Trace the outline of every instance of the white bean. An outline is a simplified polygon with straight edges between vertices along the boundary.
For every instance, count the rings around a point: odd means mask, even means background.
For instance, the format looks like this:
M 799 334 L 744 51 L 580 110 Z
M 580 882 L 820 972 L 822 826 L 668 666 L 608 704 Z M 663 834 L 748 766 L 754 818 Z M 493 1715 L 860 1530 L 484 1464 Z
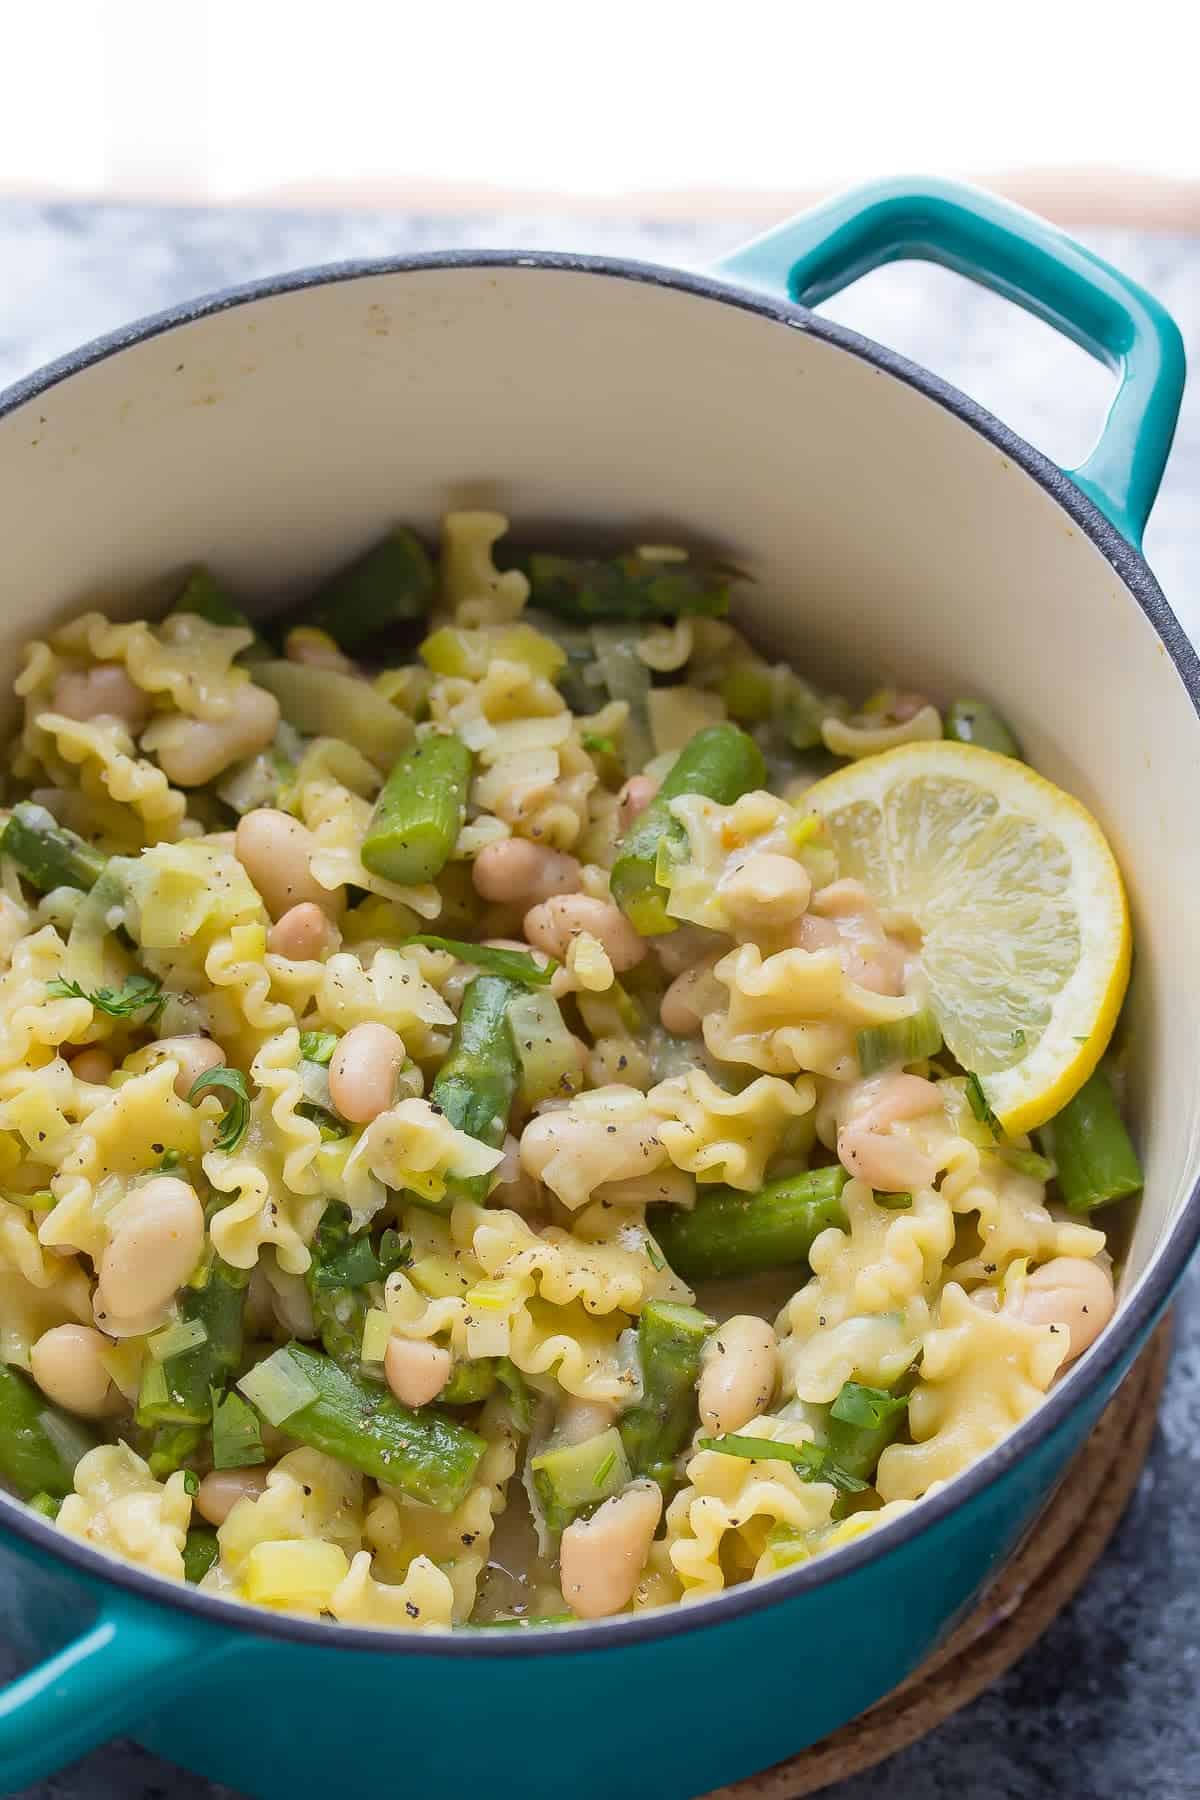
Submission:
M 70 1066 L 72 1074 L 80 1080 L 97 1085 L 107 1084 L 115 1068 L 114 1060 L 108 1052 L 98 1047 L 88 1047 L 81 1051 L 71 1059 Z
M 391 1391 L 402 1404 L 412 1408 L 418 1408 L 431 1402 L 445 1387 L 451 1375 L 452 1359 L 450 1351 L 432 1342 L 393 1336 L 388 1344 L 384 1360 L 384 1372 Z
M 288 909 L 271 928 L 267 937 L 267 950 L 290 960 L 317 960 L 334 947 L 337 933 L 327 913 L 322 906 L 312 901 L 304 901 Z
M 352 1027 L 340 1040 L 329 1065 L 329 1087 L 334 1106 L 343 1117 L 353 1123 L 368 1123 L 393 1104 L 397 1074 L 405 1055 L 404 1045 L 397 1033 L 381 1023 L 370 1021 Z
M 908 1073 L 891 1072 L 856 1085 L 846 1097 L 852 1116 L 840 1124 L 837 1137 L 838 1158 L 851 1175 L 868 1183 L 875 1190 L 886 1192 L 908 1192 L 929 1186 L 936 1174 L 934 1159 L 911 1138 L 893 1133 L 893 1125 L 941 1110 L 943 1104 L 935 1084 Z
M 659 784 L 651 775 L 639 774 L 632 777 L 624 784 L 618 796 L 618 813 L 621 829 L 626 831 L 634 819 L 650 805 L 658 791 Z
M 235 835 L 235 852 L 273 919 L 280 920 L 300 903 L 312 903 L 328 911 L 336 904 L 334 892 L 323 889 L 311 874 L 310 859 L 316 847 L 310 832 L 291 815 L 272 808 L 258 808 L 242 816 Z
M 610 1616 L 622 1610 L 633 1596 L 646 1561 L 662 1511 L 662 1492 L 656 1482 L 641 1481 L 605 1502 L 587 1519 L 577 1519 L 563 1531 L 560 1546 L 560 1580 L 565 1601 L 578 1617 L 588 1619 Z
M 476 892 L 486 900 L 499 903 L 517 903 L 528 907 L 556 896 L 573 894 L 580 888 L 581 865 L 575 856 L 525 839 L 513 837 L 486 846 L 477 856 L 472 868 L 472 877 Z
M 740 925 L 752 928 L 787 925 L 803 914 L 808 906 L 812 890 L 810 878 L 801 864 L 791 858 L 773 852 L 756 852 L 738 863 L 720 883 L 720 898 L 730 917 Z
M 116 718 L 135 739 L 145 727 L 151 712 L 150 697 L 135 684 L 121 664 L 99 664 L 88 670 L 63 673 L 55 683 L 50 710 L 81 722 L 100 717 Z
M 100 1357 L 112 1344 L 96 1329 L 83 1324 L 69 1323 L 51 1328 L 39 1337 L 30 1348 L 30 1367 L 34 1380 L 45 1395 L 56 1404 L 82 1417 L 99 1418 L 111 1412 L 122 1402 Z
M 718 956 L 710 956 L 686 969 L 674 979 L 663 995 L 660 1005 L 660 1021 L 664 1029 L 672 1035 L 686 1037 L 697 1036 L 701 1030 L 704 1016 L 708 1009 L 703 1002 L 704 990 Z
M 1003 1308 L 1030 1324 L 1053 1324 L 1065 1326 L 1071 1335 L 1066 1360 L 1071 1362 L 1090 1346 L 1112 1317 L 1116 1301 L 1111 1273 L 1101 1263 L 1076 1257 L 1057 1257 L 1034 1270 L 1013 1292 Z
M 644 958 L 648 947 L 614 903 L 579 894 L 555 896 L 532 908 L 525 916 L 523 928 L 526 939 L 547 954 L 564 962 L 572 940 L 585 931 L 598 940 L 617 974 L 632 968 Z
M 97 1318 L 110 1313 L 119 1319 L 145 1315 L 164 1305 L 194 1272 L 204 1246 L 204 1211 L 193 1187 L 178 1177 L 165 1175 L 156 1177 L 127 1196 L 113 1216 L 113 1233 L 100 1261 L 97 1294 Z
M 714 1434 L 739 1431 L 750 1420 L 769 1409 L 778 1377 L 778 1353 L 775 1333 L 766 1321 L 753 1315 L 735 1315 L 719 1327 L 706 1344 L 698 1388 L 700 1421 Z
M 225 1052 L 214 1041 L 200 1034 L 179 1036 L 159 1040 L 154 1047 L 163 1061 L 169 1059 L 177 1062 L 178 1070 L 173 1089 L 180 1099 L 187 1100 L 195 1083 L 202 1075 L 226 1062 Z
M 152 749 L 169 781 L 185 788 L 204 785 L 237 761 L 266 748 L 275 736 L 280 718 L 279 703 L 272 694 L 250 682 L 239 687 L 233 709 L 227 718 L 216 720 L 197 719 L 182 715 L 156 720 L 145 747 Z
M 268 1470 L 262 1466 L 213 1470 L 201 1480 L 194 1502 L 196 1511 L 209 1523 L 218 1527 L 223 1525 L 233 1507 L 244 1498 L 258 1499 L 265 1491 Z

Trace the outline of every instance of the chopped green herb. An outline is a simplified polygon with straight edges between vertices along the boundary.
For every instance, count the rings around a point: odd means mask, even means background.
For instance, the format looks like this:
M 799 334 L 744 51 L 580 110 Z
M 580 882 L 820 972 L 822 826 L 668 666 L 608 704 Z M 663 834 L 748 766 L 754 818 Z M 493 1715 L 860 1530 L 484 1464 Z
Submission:
M 589 752 L 595 754 L 616 755 L 617 746 L 614 739 L 608 736 L 592 733 L 584 733 L 581 738 L 583 748 Z
M 611 1450 L 597 1469 L 594 1478 L 594 1485 L 598 1488 L 602 1488 L 605 1484 L 610 1473 L 616 1461 L 616 1450 Z
M 30 1508 L 44 1517 L 51 1520 L 56 1519 L 62 1503 L 60 1499 L 44 1491 L 34 1494 L 28 1502 Z
M 908 1395 L 895 1395 L 886 1390 L 847 1381 L 842 1386 L 830 1409 L 833 1418 L 854 1426 L 875 1430 L 908 1408 Z
M 1026 1040 L 1026 1033 L 1022 1028 L 1017 1028 L 1012 1031 L 1012 1041 L 1014 1048 L 1019 1048 L 1024 1047 Z
M 335 1114 L 313 1102 L 300 1102 L 296 1107 L 297 1114 L 316 1124 L 320 1131 L 322 1142 L 336 1142 L 349 1135 L 349 1129 Z
M 183 1552 L 184 1574 L 187 1581 L 193 1584 L 200 1582 L 219 1557 L 219 1547 L 216 1532 L 209 1527 L 199 1526 L 188 1531 Z
M 490 973 L 527 986 L 548 986 L 559 965 L 554 959 L 547 958 L 543 965 L 530 954 L 465 941 L 455 940 L 431 934 L 418 934 L 401 941 L 398 948 L 419 945 L 446 952 L 465 962 L 472 963 Z
M 719 1438 L 700 1438 L 699 1448 L 752 1460 L 780 1460 L 795 1467 L 802 1480 L 809 1482 L 826 1482 L 843 1492 L 851 1493 L 864 1491 L 870 1484 L 850 1474 L 835 1463 L 826 1448 L 810 1442 L 794 1445 L 785 1442 L 733 1434 L 727 1434 Z
M 911 1208 L 913 1204 L 913 1197 L 911 1192 L 901 1192 L 891 1193 L 875 1191 L 874 1198 L 876 1204 L 887 1210 L 906 1210 Z
M 199 1477 L 195 1471 L 190 1469 L 184 1469 L 182 1473 L 184 1478 L 184 1488 L 189 1497 L 194 1498 L 198 1493 L 200 1482 Z
M 173 1171 L 181 1166 L 183 1162 L 183 1157 L 179 1151 L 172 1149 L 164 1153 L 159 1163 L 159 1171 L 164 1172 Z
M 532 1430 L 536 1400 L 536 1396 L 522 1374 L 508 1357 L 499 1357 L 496 1363 L 496 1375 L 508 1398 L 510 1412 L 516 1429 L 527 1436 Z
M 55 997 L 75 997 L 88 1000 L 97 1010 L 113 1018 L 126 1018 L 147 1009 L 147 1023 L 152 1022 L 161 1012 L 167 1000 L 158 981 L 145 975 L 133 975 L 118 989 L 103 987 L 90 994 L 77 983 L 60 977 L 52 978 L 46 985 L 47 993 Z
M 212 1451 L 214 1468 L 219 1470 L 262 1464 L 266 1459 L 258 1418 L 253 1408 L 238 1393 L 231 1391 L 222 1396 L 214 1387 L 210 1392 L 212 1415 Z
M 965 1091 L 972 1112 L 976 1120 L 987 1125 L 997 1139 L 1002 1137 L 1002 1129 L 988 1101 L 979 1077 L 973 1072 L 967 1071 L 965 1081 Z
M 391 1228 L 386 1228 L 382 1234 L 377 1255 L 382 1275 L 385 1277 L 395 1270 L 409 1266 L 413 1260 L 411 1239 L 401 1237 L 399 1233 Z
M 655 1270 L 660 1271 L 665 1268 L 666 1263 L 661 1251 L 653 1238 L 647 1235 L 644 1241 L 646 1254 Z
M 196 1081 L 188 1093 L 189 1102 L 195 1103 L 206 1089 L 225 1089 L 233 1096 L 227 1103 L 221 1126 L 214 1145 L 219 1151 L 232 1152 L 241 1142 L 249 1125 L 250 1100 L 245 1077 L 240 1070 L 223 1065 L 205 1071 Z
M 328 1065 L 336 1049 L 339 1040 L 337 1032 L 301 1032 L 300 1039 L 300 1053 L 302 1058 L 322 1066 Z

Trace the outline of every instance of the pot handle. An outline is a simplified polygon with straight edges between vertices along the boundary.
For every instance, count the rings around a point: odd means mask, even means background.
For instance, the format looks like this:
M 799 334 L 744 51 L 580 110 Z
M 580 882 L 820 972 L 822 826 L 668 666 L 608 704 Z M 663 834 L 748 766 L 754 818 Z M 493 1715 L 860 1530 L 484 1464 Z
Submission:
M 70 1644 L 0 1690 L 0 1793 L 10 1794 L 58 1770 L 134 1724 L 188 1684 L 196 1671 L 198 1659 L 208 1660 L 232 1652 L 230 1638 L 204 1622 L 107 1591 L 95 1621 Z
M 1159 485 L 1176 426 L 1185 378 L 1184 344 L 1173 318 L 1148 292 L 1048 222 L 996 196 L 964 185 L 920 177 L 887 180 L 854 189 L 769 231 L 720 263 L 717 272 L 748 286 L 779 292 L 801 305 L 813 307 L 867 273 L 893 260 L 920 259 L 941 264 L 1003 295 L 1048 322 L 1121 376 L 1096 447 L 1070 478 L 1134 546 L 1138 548 Z

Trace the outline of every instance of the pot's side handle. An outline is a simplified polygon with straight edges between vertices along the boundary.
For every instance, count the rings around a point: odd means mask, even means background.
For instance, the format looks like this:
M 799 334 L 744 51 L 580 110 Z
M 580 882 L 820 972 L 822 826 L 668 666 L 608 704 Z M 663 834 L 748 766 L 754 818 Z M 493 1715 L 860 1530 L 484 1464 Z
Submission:
M 900 178 L 857 188 L 768 232 L 722 262 L 718 272 L 744 284 L 787 295 L 797 303 L 812 307 L 868 272 L 891 261 L 916 258 L 940 263 L 1005 296 L 1059 329 L 1120 375 L 1120 382 L 1097 444 L 1071 478 L 1135 547 L 1139 546 L 1172 442 L 1184 387 L 1185 359 L 1181 335 L 1172 317 L 1149 293 L 1054 226 L 1019 207 L 977 189 L 936 179 Z
M 95 1622 L 75 1640 L 0 1691 L 0 1793 L 9 1794 L 59 1770 L 93 1748 L 130 1727 L 189 1683 L 200 1660 L 230 1654 L 233 1642 L 203 1622 L 108 1591 Z

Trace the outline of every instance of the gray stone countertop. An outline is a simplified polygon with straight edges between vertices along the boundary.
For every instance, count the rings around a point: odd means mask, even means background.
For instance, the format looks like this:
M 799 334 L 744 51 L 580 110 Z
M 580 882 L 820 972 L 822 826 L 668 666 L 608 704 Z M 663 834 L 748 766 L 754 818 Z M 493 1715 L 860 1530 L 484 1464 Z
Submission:
M 918 1744 L 876 1770 L 829 1790 L 830 1800 L 1036 1800 L 1194 1800 L 1200 1793 L 1200 1465 L 1200 1269 L 1193 1269 L 1176 1308 L 1177 1340 L 1158 1431 L 1134 1501 L 1089 1582 L 1034 1648 L 992 1689 Z M 7 274 L 0 306 L 0 387 L 97 334 L 189 297 L 290 268 L 357 257 L 471 246 L 569 249 L 703 268 L 751 234 L 729 221 L 661 224 L 549 216 L 414 217 L 0 202 L 0 264 Z M 944 271 L 907 266 L 881 271 L 829 305 L 828 313 L 905 353 L 950 379 L 1063 464 L 1081 461 L 1102 414 L 1111 377 L 1047 328 Z M 1200 403 L 1193 388 L 1146 544 L 1147 555 L 1183 624 L 1200 634 Z M 24 1795 L 21 1800 L 239 1800 L 234 1794 L 119 1742 Z M 1200 361 L 1200 240 L 1110 230 L 1085 234 L 1094 248 L 1149 287 L 1172 309 L 1185 334 L 1193 367 Z M 15 1666 L 0 1644 L 0 1682 Z

